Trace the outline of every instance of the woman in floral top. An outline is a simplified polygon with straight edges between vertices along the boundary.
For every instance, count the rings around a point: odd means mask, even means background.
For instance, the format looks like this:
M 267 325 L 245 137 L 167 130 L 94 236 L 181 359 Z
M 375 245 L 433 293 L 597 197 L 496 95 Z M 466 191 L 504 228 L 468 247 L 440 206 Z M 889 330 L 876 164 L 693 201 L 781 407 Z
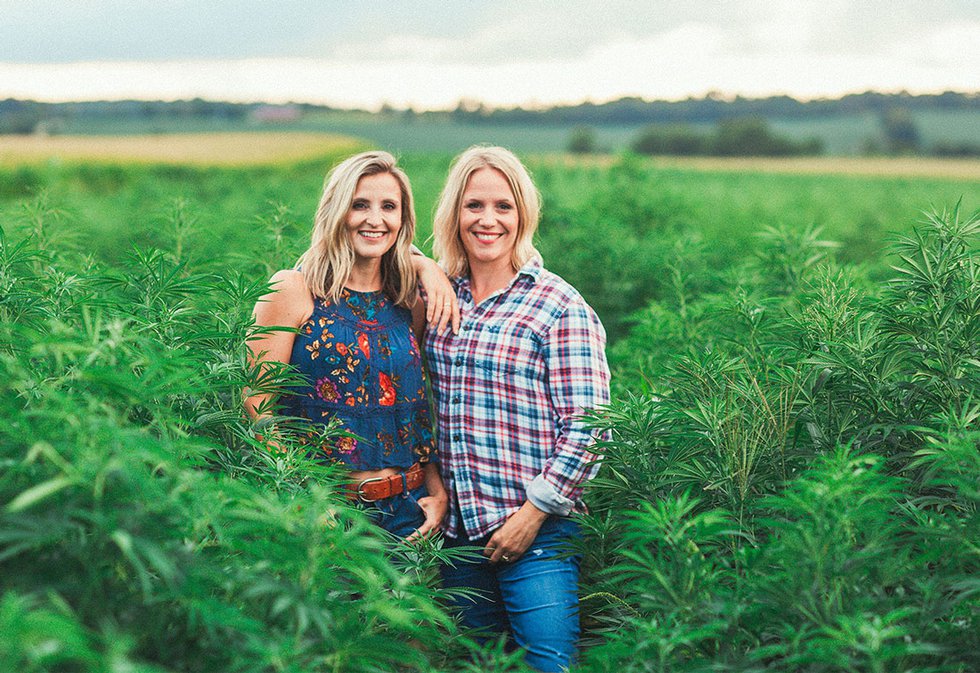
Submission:
M 416 226 L 409 180 L 387 152 L 366 152 L 347 159 L 329 173 L 315 218 L 311 244 L 294 269 L 278 271 L 269 281 L 273 290 L 257 303 L 254 313 L 257 326 L 290 328 L 286 330 L 264 330 L 249 343 L 253 357 L 270 369 L 275 362 L 291 364 L 306 382 L 292 388 L 281 399 L 283 415 L 307 419 L 310 430 L 303 439 L 315 456 L 350 468 L 349 494 L 367 504 L 380 526 L 401 537 L 425 536 L 439 530 L 449 502 L 438 471 L 425 380 L 417 339 L 426 325 L 409 253 Z M 272 416 L 273 402 L 268 393 L 256 393 L 247 398 L 246 407 L 255 419 Z M 317 430 L 334 421 L 346 432 L 341 438 Z M 447 299 L 448 283 L 438 298 L 440 315 Z

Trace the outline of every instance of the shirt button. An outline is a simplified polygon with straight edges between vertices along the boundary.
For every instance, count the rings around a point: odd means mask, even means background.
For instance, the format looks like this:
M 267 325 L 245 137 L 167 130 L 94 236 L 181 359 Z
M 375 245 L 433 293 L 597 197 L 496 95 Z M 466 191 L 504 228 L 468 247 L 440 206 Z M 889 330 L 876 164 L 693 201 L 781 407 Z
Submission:
M 456 366 L 462 365 L 463 361 L 463 357 L 461 356 L 457 356 L 454 362 Z
M 469 331 L 471 328 L 470 324 L 467 323 L 463 325 L 462 328 L 465 331 Z
M 461 435 L 460 435 L 456 434 L 458 435 L 453 435 L 453 441 L 456 442 L 460 442 L 461 440 Z
M 455 395 L 451 400 L 452 404 L 459 404 L 461 400 L 460 396 L 459 395 Z

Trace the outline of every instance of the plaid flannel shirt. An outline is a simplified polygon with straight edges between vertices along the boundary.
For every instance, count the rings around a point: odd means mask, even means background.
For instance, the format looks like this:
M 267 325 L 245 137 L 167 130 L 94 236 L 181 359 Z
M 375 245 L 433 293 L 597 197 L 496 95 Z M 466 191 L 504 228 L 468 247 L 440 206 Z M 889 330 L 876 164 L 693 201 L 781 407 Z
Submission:
M 457 521 L 456 507 L 451 506 L 446 535 L 466 534 L 474 540 L 498 527 L 527 500 L 546 512 L 567 516 L 581 501 L 582 485 L 598 471 L 597 456 L 588 450 L 596 439 L 578 417 L 582 412 L 609 402 L 609 373 L 604 351 L 605 332 L 596 314 L 570 284 L 542 267 L 539 257 L 524 265 L 509 286 L 475 306 L 467 277 L 453 279 L 462 315 L 460 334 L 454 336 L 448 327 L 440 334 L 430 327 L 426 336 L 426 351 L 437 411 L 437 445 L 451 503 L 458 502 L 462 521 Z

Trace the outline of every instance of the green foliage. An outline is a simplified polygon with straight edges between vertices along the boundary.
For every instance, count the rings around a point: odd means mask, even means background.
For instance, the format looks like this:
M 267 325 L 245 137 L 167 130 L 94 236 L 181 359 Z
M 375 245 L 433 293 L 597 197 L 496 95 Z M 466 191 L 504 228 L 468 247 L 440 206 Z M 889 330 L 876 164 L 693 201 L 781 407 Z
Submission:
M 700 133 L 691 128 L 683 126 L 649 126 L 641 132 L 633 142 L 631 149 L 638 154 L 653 155 L 665 155 L 686 156 L 710 154 L 711 141 L 706 134 Z
M 817 671 L 967 670 L 975 664 L 976 584 L 959 574 L 970 548 L 964 537 L 946 541 L 956 561 L 941 560 L 935 548 L 937 526 L 902 497 L 903 480 L 883 473 L 883 461 L 873 456 L 855 456 L 852 450 L 842 449 L 819 460 L 779 493 L 755 503 L 767 532 L 748 543 L 725 510 L 706 510 L 684 493 L 620 514 L 624 521 L 614 559 L 603 575 L 605 592 L 617 589 L 626 596 L 632 610 L 620 612 L 617 629 L 587 653 L 586 670 L 667 671 L 686 670 L 794 670 Z M 966 567 L 976 568 L 975 553 Z
M 193 269 L 166 252 L 135 250 L 124 274 L 94 267 L 75 277 L 62 269 L 78 267 L 80 260 L 38 247 L 37 236 L 12 244 L 1 240 L 0 275 L 11 290 L 4 293 L 0 359 L 0 575 L 1 668 L 5 670 L 154 671 L 355 671 L 438 668 L 441 641 L 452 632 L 452 624 L 425 584 L 434 577 L 432 554 L 418 549 L 412 563 L 339 495 L 333 471 L 309 460 L 287 435 L 282 452 L 273 454 L 255 438 L 240 409 L 243 389 L 256 383 L 243 355 L 250 328 L 248 311 L 267 286 Z M 178 208 L 172 226 L 179 232 L 183 215 Z
M 920 148 L 921 142 L 920 133 L 911 112 L 907 108 L 895 107 L 882 113 L 881 122 L 888 150 L 894 154 L 914 153 Z
M 581 126 L 572 130 L 566 148 L 569 153 L 574 154 L 591 154 L 598 151 L 598 146 L 594 130 L 589 127 Z
M 967 671 L 979 668 L 980 372 L 976 217 L 943 210 L 909 230 L 907 214 L 924 203 L 974 199 L 974 182 L 712 173 L 659 168 L 652 161 L 628 154 L 609 164 L 528 159 L 546 201 L 538 242 L 548 266 L 574 283 L 597 309 L 609 331 L 615 402 L 592 418 L 612 435 L 599 446 L 605 465 L 587 491 L 583 577 L 584 671 Z M 396 546 L 337 495 L 337 473 L 308 461 L 292 440 L 297 424 L 278 418 L 284 450 L 269 452 L 240 410 L 244 388 L 277 390 L 292 379 L 288 366 L 261 378 L 244 360 L 252 306 L 274 270 L 291 266 L 308 241 L 309 224 L 327 166 L 310 164 L 275 170 L 46 166 L 0 175 L 0 536 L 0 669 L 37 671 L 236 671 L 523 670 L 519 651 L 471 642 L 441 607 L 436 565 L 450 554 L 437 545 Z M 422 239 L 449 160 L 444 156 L 409 155 L 402 162 L 414 180 Z M 898 230 L 888 255 L 878 254 L 887 230 Z
M 973 158 L 980 157 L 980 143 L 968 142 L 954 142 L 947 141 L 936 143 L 932 148 L 931 153 L 935 156 L 945 158 Z
M 719 124 L 713 144 L 713 153 L 722 156 L 782 156 L 819 154 L 823 150 L 820 141 L 813 139 L 796 141 L 778 136 L 772 133 L 765 119 L 754 117 L 728 119 Z
M 611 167 L 604 181 L 593 189 L 592 198 L 581 208 L 565 208 L 559 203 L 547 204 L 542 215 L 540 249 L 548 266 L 578 288 L 603 319 L 613 339 L 622 334 L 625 326 L 617 321 L 669 289 L 662 270 L 676 266 L 675 251 L 683 256 L 685 247 L 698 245 L 697 236 L 685 233 L 693 229 L 691 195 L 648 171 L 639 157 L 627 154 Z M 583 227 L 578 222 L 595 223 Z
M 748 260 L 737 276 L 743 285 L 725 293 L 687 294 L 655 305 L 632 334 L 612 351 L 621 373 L 648 361 L 628 358 L 647 344 L 666 353 L 678 347 L 680 333 L 713 334 L 713 339 L 696 338 L 688 354 L 644 373 L 641 383 L 592 420 L 613 435 L 598 447 L 604 455 L 603 471 L 590 487 L 592 510 L 587 524 L 595 543 L 585 547 L 591 595 L 608 597 L 591 616 L 596 643 L 582 666 L 588 670 L 664 671 L 769 670 L 826 671 L 966 671 L 978 666 L 978 497 L 980 493 L 980 360 L 977 356 L 979 218 L 954 211 L 935 214 L 895 243 L 894 274 L 884 288 L 875 288 L 852 273 L 817 264 L 827 245 L 812 231 L 766 231 L 756 260 Z M 685 320 L 662 320 L 683 304 Z

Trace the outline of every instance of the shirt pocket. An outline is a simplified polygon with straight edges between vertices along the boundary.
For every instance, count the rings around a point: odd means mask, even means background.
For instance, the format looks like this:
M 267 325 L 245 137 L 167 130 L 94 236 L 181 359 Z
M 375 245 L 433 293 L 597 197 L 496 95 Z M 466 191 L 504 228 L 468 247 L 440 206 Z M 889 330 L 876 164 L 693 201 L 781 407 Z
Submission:
M 488 325 L 481 330 L 480 348 L 474 362 L 490 388 L 501 394 L 501 404 L 516 403 L 532 403 L 541 404 L 545 396 L 547 371 L 540 336 L 532 330 L 522 325 L 510 325 L 506 326 Z

